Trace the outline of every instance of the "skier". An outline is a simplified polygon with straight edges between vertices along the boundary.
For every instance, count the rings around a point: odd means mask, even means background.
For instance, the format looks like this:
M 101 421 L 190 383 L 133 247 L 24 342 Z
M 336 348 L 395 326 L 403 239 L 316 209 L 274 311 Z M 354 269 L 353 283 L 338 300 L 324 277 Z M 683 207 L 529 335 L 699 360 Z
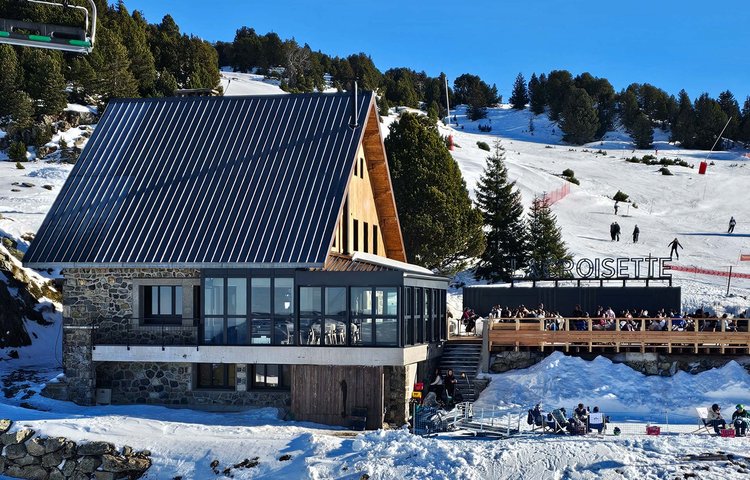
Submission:
M 611 223 L 610 228 L 611 241 L 614 241 L 615 239 L 615 222 Z
M 614 209 L 614 214 L 617 215 L 618 213 L 618 209 L 619 208 L 618 203 L 620 202 L 616 201 L 615 200 Z
M 733 233 L 736 223 L 736 222 L 733 216 L 730 219 L 729 224 L 729 228 L 727 233 L 729 234 Z
M 639 228 L 637 224 L 635 226 L 632 234 L 633 238 L 633 243 L 638 243 L 639 236 L 640 230 L 639 232 Z
M 679 242 L 677 238 L 673 238 L 675 239 L 667 245 L 671 248 L 670 253 L 670 259 L 672 259 L 673 254 L 676 255 L 676 256 L 679 261 L 679 254 L 677 249 L 679 248 L 683 248 L 681 244 Z
M 614 222 L 614 228 L 615 238 L 619 243 L 620 237 L 621 229 L 618 223 L 616 222 Z

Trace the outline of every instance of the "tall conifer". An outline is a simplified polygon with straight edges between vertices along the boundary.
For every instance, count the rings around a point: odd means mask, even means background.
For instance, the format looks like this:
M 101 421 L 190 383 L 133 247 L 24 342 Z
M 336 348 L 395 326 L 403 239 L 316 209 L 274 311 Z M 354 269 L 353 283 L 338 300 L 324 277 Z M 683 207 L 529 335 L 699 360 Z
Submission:
M 487 158 L 487 163 L 477 185 L 476 194 L 476 202 L 483 215 L 485 228 L 484 232 L 486 247 L 475 271 L 475 278 L 493 281 L 510 281 L 514 270 L 525 268 L 528 255 L 528 241 L 520 192 L 515 186 L 515 181 L 509 183 L 507 169 L 504 163 L 505 151 L 500 142 L 496 141 L 493 154 Z

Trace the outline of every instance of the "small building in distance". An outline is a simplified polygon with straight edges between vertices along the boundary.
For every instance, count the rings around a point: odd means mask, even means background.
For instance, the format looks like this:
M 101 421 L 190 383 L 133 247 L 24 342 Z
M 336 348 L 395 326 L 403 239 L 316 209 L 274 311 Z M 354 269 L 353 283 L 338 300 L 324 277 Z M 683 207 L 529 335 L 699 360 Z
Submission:
M 212 408 L 271 406 L 286 408 L 294 419 L 346 426 L 366 410 L 368 429 L 406 422 L 413 383 L 426 375 L 428 362 L 437 355 L 446 336 L 446 279 L 407 262 L 373 93 L 367 92 L 236 97 L 195 96 L 189 98 L 112 100 L 25 257 L 27 267 L 61 268 L 64 276 L 63 360 L 67 399 L 83 404 L 94 404 L 98 391 L 115 403 L 140 403 Z

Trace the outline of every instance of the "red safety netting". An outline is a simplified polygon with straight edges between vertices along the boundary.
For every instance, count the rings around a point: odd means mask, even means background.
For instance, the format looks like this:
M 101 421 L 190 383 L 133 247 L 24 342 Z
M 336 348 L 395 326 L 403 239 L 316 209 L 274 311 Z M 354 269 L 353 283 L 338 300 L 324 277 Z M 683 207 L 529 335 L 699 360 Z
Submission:
M 555 203 L 565 197 L 570 193 L 570 183 L 566 182 L 563 186 L 551 192 L 546 192 L 541 196 L 545 199 L 547 204 L 551 205 Z
M 682 266 L 671 264 L 670 267 L 671 270 L 683 272 L 717 276 L 725 277 L 729 277 L 729 271 L 708 269 L 692 266 Z M 732 278 L 750 279 L 750 273 L 741 273 L 733 271 L 731 274 Z

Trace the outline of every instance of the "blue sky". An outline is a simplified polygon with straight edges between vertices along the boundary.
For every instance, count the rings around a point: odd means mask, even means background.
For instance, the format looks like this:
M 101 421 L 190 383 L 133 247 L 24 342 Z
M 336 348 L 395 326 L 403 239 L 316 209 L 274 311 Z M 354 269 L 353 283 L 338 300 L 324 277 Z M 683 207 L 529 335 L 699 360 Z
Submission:
M 548 72 L 554 69 L 566 69 L 575 74 L 587 71 L 598 77 L 607 77 L 617 91 L 634 82 L 652 84 L 676 95 L 680 88 L 685 88 L 693 99 L 705 91 L 715 97 L 723 90 L 730 89 L 741 104 L 750 92 L 750 4 L 745 0 L 709 2 L 693 0 L 634 0 L 614 2 L 603 0 L 469 0 L 380 0 L 372 2 L 330 0 L 314 2 L 297 0 L 255 1 L 224 0 L 215 2 L 147 0 L 125 0 L 129 10 L 140 9 L 150 22 L 158 22 L 164 14 L 171 14 L 183 30 L 211 41 L 231 41 L 237 28 L 246 25 L 261 33 L 276 31 L 282 39 L 291 37 L 327 54 L 343 56 L 361 51 L 370 54 L 380 71 L 403 65 L 435 76 L 444 70 L 451 80 L 465 72 L 477 74 L 490 83 L 496 83 L 501 94 L 507 99 L 517 73 Z

